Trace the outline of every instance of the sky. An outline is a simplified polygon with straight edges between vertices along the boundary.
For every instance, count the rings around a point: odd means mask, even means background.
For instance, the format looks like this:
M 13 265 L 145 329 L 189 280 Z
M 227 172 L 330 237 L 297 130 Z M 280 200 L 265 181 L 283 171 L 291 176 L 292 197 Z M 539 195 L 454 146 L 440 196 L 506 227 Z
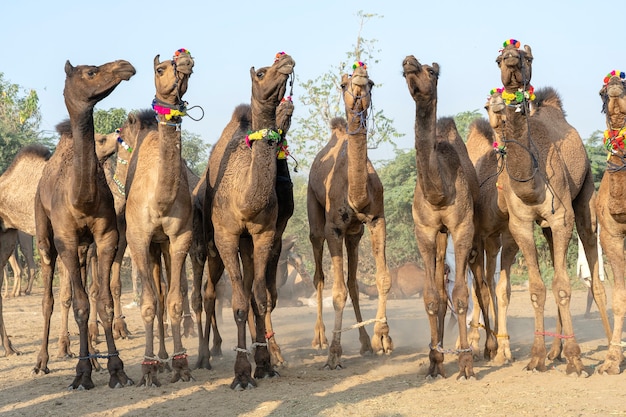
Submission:
M 452 0 L 431 2 L 386 0 L 228 1 L 188 0 L 184 2 L 131 0 L 109 0 L 105 2 L 21 0 L 3 3 L 0 35 L 5 41 L 5 54 L 0 67 L 6 81 L 38 92 L 42 117 L 41 130 L 50 131 L 67 116 L 63 95 L 65 63 L 99 65 L 118 59 L 129 60 L 138 71 L 130 81 L 121 83 L 113 93 L 97 105 L 96 109 L 122 108 L 129 110 L 149 108 L 154 95 L 153 57 L 170 58 L 178 48 L 187 48 L 195 59 L 195 66 L 185 98 L 189 107 L 201 106 L 205 114 L 201 121 L 184 118 L 183 129 L 200 135 L 207 144 L 215 143 L 236 105 L 250 100 L 250 67 L 270 66 L 277 51 L 285 51 L 296 60 L 294 94 L 295 113 L 291 131 L 308 112 L 297 100 L 304 91 L 297 83 L 314 79 L 337 66 L 354 47 L 359 31 L 358 11 L 378 16 L 367 21 L 361 32 L 363 39 L 376 40 L 375 64 L 366 62 L 370 77 L 376 84 L 372 97 L 375 109 L 391 119 L 396 130 L 405 136 L 395 141 L 400 149 L 413 149 L 415 106 L 402 75 L 401 62 L 408 55 L 415 55 L 423 64 L 437 62 L 441 69 L 438 86 L 438 116 L 453 116 L 461 112 L 477 110 L 485 117 L 484 105 L 490 89 L 502 86 L 495 61 L 503 42 L 510 37 L 531 46 L 534 58 L 531 84 L 536 88 L 551 86 L 559 92 L 569 121 L 585 140 L 595 131 L 606 129 L 598 93 L 605 75 L 613 69 L 626 71 L 624 48 L 611 14 L 619 9 L 585 0 L 508 2 L 494 1 L 469 2 Z M 379 160 L 394 157 L 389 146 L 370 152 L 370 159 Z M 189 113 L 196 118 L 201 113 L 197 110 Z

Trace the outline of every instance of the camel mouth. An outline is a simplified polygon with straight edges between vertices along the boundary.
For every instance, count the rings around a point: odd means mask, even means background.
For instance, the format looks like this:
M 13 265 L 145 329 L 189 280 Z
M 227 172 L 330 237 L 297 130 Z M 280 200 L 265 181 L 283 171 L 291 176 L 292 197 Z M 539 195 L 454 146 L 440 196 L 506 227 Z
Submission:
M 277 65 L 277 70 L 280 74 L 287 75 L 291 75 L 293 72 L 296 63 L 295 62 L 291 56 L 285 54 L 281 56 L 278 60 Z
M 413 56 L 407 56 L 403 62 L 402 67 L 403 65 L 403 70 L 405 75 L 411 73 L 415 73 L 420 71 L 421 70 L 421 66 L 418 60 Z
M 127 81 L 133 76 L 136 74 L 136 70 L 133 65 L 126 61 L 118 61 L 119 66 L 115 71 L 115 75 L 121 79 L 122 80 Z

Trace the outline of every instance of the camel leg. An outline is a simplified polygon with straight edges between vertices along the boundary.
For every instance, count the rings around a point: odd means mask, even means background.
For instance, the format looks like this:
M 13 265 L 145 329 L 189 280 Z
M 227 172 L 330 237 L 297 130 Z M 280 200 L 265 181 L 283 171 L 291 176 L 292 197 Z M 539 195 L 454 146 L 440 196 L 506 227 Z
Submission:
M 582 243 L 592 276 L 591 290 L 600 314 L 607 338 L 610 342 L 612 338 L 611 326 L 609 322 L 606 303 L 606 294 L 604 286 L 600 280 L 599 269 L 598 251 L 597 228 L 597 218 L 595 209 L 596 205 L 596 197 L 591 170 L 588 170 L 582 190 L 573 202 L 573 207 L 575 215 L 576 229 Z
M 185 298 L 187 302 L 187 312 L 189 315 L 189 307 L 187 293 L 187 278 L 184 267 L 191 240 L 191 227 L 188 232 L 170 237 L 170 243 L 169 247 L 171 263 L 170 281 L 168 282 L 167 303 L 167 311 L 171 326 L 174 345 L 174 352 L 172 355 L 172 367 L 173 373 L 170 382 L 176 382 L 180 380 L 187 382 L 193 379 L 188 363 L 187 354 L 182 342 L 182 334 L 181 327 L 183 319 Z
M 535 312 L 534 327 L 534 339 L 531 351 L 531 359 L 524 369 L 531 371 L 538 371 L 545 372 L 547 368 L 545 364 L 546 352 L 545 341 L 544 312 L 546 297 L 546 288 L 541 277 L 539 269 L 535 243 L 533 233 L 533 222 L 524 222 L 511 215 L 509 219 L 509 228 L 515 239 L 523 255 L 526 262 L 529 276 L 529 287 L 530 299 Z
M 282 236 L 289 220 L 293 215 L 295 207 L 293 192 L 293 184 L 291 180 L 288 164 L 286 159 L 277 159 L 277 168 L 276 193 L 278 201 L 278 209 L 276 227 L 272 247 L 266 269 L 266 285 L 268 292 L 268 309 L 266 314 L 265 327 L 265 336 L 270 354 L 272 366 L 285 366 L 286 362 L 281 353 L 280 347 L 276 340 L 275 334 L 271 318 L 271 314 L 276 307 L 278 299 L 277 271 L 282 247 Z
M 485 270 L 485 247 L 481 239 L 477 237 L 474 243 L 474 248 L 476 255 L 474 262 L 470 264 L 473 277 L 473 284 L 470 288 L 470 295 L 472 298 L 474 308 L 468 336 L 468 340 L 474 356 L 474 360 L 478 360 L 480 349 L 479 343 L 480 337 L 479 327 L 485 327 L 486 333 L 486 338 L 484 354 L 484 359 L 491 360 L 495 354 L 496 346 L 496 342 L 491 332 L 490 321 L 490 317 L 494 317 L 492 310 L 493 286 L 493 275 L 490 275 L 488 270 Z M 484 320 L 484 326 L 480 322 L 481 312 Z
M 252 377 L 252 371 L 250 362 L 248 358 L 248 351 L 246 347 L 246 323 L 250 306 L 250 290 L 245 288 L 240 268 L 238 251 L 239 241 L 239 236 L 220 236 L 216 235 L 215 240 L 227 272 L 231 280 L 232 290 L 232 299 L 231 304 L 234 318 L 237 328 L 237 337 L 236 358 L 234 368 L 235 375 L 230 387 L 235 390 L 243 390 L 258 386 Z
M 618 230 L 618 226 L 610 227 L 603 225 L 600 230 L 600 238 L 602 247 L 609 263 L 614 277 L 614 282 L 612 298 L 613 312 L 613 324 L 612 335 L 604 362 L 598 367 L 597 372 L 603 374 L 610 374 L 614 375 L 620 373 L 620 365 L 623 360 L 623 351 L 621 339 L 623 330 L 623 323 L 626 312 L 626 289 L 624 275 L 626 266 L 623 249 L 624 236 L 619 234 L 615 235 L 610 234 L 610 230 Z M 607 221 L 611 222 L 610 217 Z M 608 216 L 607 212 L 604 216 Z
M 502 248 L 501 257 L 500 276 L 496 286 L 495 295 L 497 302 L 497 321 L 495 329 L 498 342 L 498 349 L 494 361 L 497 364 L 502 364 L 514 361 L 510 349 L 510 341 L 507 324 L 508 308 L 510 303 L 511 291 L 510 272 L 512 265 L 515 261 L 516 255 L 519 249 L 517 245 L 509 232 L 502 233 Z
M 81 274 L 78 252 L 78 241 L 70 241 L 67 237 L 62 244 L 63 248 L 59 255 L 67 271 L 71 285 L 72 291 L 72 304 L 74 315 L 79 331 L 79 353 L 78 362 L 76 366 L 76 376 L 68 388 L 76 390 L 83 389 L 89 390 L 95 387 L 91 377 L 92 371 L 92 364 L 90 360 L 89 345 L 88 323 L 90 310 L 89 303 L 89 297 L 85 288 Z M 55 242 L 56 246 L 62 242 Z
M 126 374 L 124 370 L 124 365 L 115 344 L 115 339 L 113 335 L 114 301 L 110 286 L 110 278 L 111 268 L 116 254 L 118 238 L 117 229 L 111 231 L 101 236 L 95 236 L 97 255 L 97 273 L 93 274 L 93 278 L 98 280 L 98 289 L 97 300 L 98 316 L 102 324 L 104 330 L 107 349 L 107 354 L 108 360 L 107 367 L 110 377 L 108 386 L 111 388 L 116 388 L 133 385 L 135 383 Z
M 328 352 L 328 358 L 324 368 L 333 370 L 343 368 L 341 361 L 342 354 L 341 337 L 341 332 L 343 315 L 348 293 L 346 286 L 344 275 L 343 260 L 343 236 L 337 236 L 335 231 L 328 230 L 326 234 L 329 251 L 331 256 L 333 275 L 332 297 L 335 316 L 332 340 Z M 319 293 L 317 301 L 321 301 Z M 360 338 L 363 343 L 362 336 L 360 332 Z M 366 341 L 369 343 L 369 336 Z
M 266 327 L 266 323 L 269 319 L 271 298 L 267 287 L 266 276 L 268 265 L 270 259 L 272 247 L 275 241 L 275 230 L 268 230 L 262 233 L 253 234 L 253 259 L 254 265 L 253 269 L 254 273 L 253 280 L 251 287 L 252 294 L 251 301 L 251 305 L 255 320 L 254 326 L 257 334 L 252 334 L 256 349 L 254 354 L 256 366 L 254 374 L 254 378 L 264 378 L 278 376 L 277 372 L 273 368 L 266 338 L 267 334 Z M 247 287 L 249 278 L 244 275 L 244 279 Z M 275 274 L 272 291 L 276 292 L 275 285 Z M 250 251 L 242 250 L 242 252 L 251 253 Z
M 89 271 L 91 276 L 91 283 L 88 288 L 89 288 L 88 292 L 90 305 L 90 314 L 88 327 L 89 329 L 89 334 L 90 352 L 95 354 L 95 346 L 98 342 L 98 338 L 99 334 L 97 309 L 98 295 L 100 290 L 99 287 L 99 278 L 97 277 L 98 269 L 97 263 L 98 265 L 97 255 L 92 252 L 95 250 L 95 245 L 90 245 L 86 257 L 90 265 Z M 85 275 L 83 282 L 87 289 L 87 278 Z
M 458 225 L 452 232 L 452 236 L 454 245 L 456 274 L 455 279 L 455 284 L 452 293 L 452 303 L 457 313 L 459 325 L 459 337 L 460 341 L 459 354 L 459 374 L 456 379 L 462 378 L 469 379 L 474 377 L 473 366 L 473 355 L 469 345 L 467 333 L 467 313 L 469 302 L 469 292 L 467 280 L 467 266 L 472 243 L 472 238 L 474 231 L 473 223 L 463 225 Z
M 563 361 L 561 356 L 563 347 L 562 339 L 559 337 L 554 337 L 552 343 L 550 351 L 548 353 L 547 358 L 550 360 L 554 360 Z M 554 265 L 554 246 L 552 230 L 549 228 L 543 228 L 542 232 L 548 244 L 551 257 L 552 264 Z M 562 321 L 561 311 L 557 309 L 557 316 L 555 334 L 561 335 L 563 322 Z
M 386 309 L 388 296 L 391 286 L 391 277 L 387 266 L 386 257 L 386 222 L 384 218 L 379 218 L 374 220 L 368 225 L 370 233 L 372 245 L 372 253 L 374 254 L 376 265 L 376 284 L 378 292 L 378 303 L 376 317 L 376 323 L 374 326 L 374 333 L 372 337 L 371 345 L 373 350 L 376 354 L 391 354 L 394 348 L 392 339 L 389 335 L 389 329 Z M 355 278 L 354 285 L 358 285 Z M 358 295 L 358 289 L 355 288 L 355 291 Z
M 140 296 L 141 316 L 144 323 L 145 337 L 145 342 L 144 357 L 141 365 L 142 369 L 142 378 L 137 386 L 157 387 L 161 386 L 157 376 L 162 359 L 154 355 L 154 323 L 157 312 L 159 302 L 158 297 L 158 291 L 156 285 L 160 285 L 160 279 L 156 282 L 153 278 L 153 265 L 156 256 L 152 254 L 150 242 L 137 242 L 129 243 L 131 251 L 131 257 L 134 263 L 133 268 L 137 273 L 138 278 L 141 280 L 141 292 Z M 160 257 L 155 260 L 160 262 Z
M 311 243 L 315 265 L 315 269 L 313 282 L 316 290 L 317 306 L 317 315 L 312 343 L 314 349 L 322 350 L 328 348 L 328 342 L 325 333 L 325 327 L 323 319 L 323 296 L 324 286 L 323 255 L 324 243 L 325 239 L 324 234 L 324 216 L 323 209 L 316 204 L 308 206 L 308 216 L 310 227 L 309 226 L 310 233 L 309 238 Z M 312 201 L 312 198 L 309 194 L 308 201 Z
M 363 232 L 362 226 L 358 234 L 347 234 L 345 239 L 348 268 L 347 281 L 347 287 L 353 306 L 357 323 L 362 323 L 363 319 L 360 309 L 357 275 L 358 263 L 358 251 L 359 245 Z M 358 326 L 359 338 L 361 345 L 360 354 L 364 355 L 373 353 L 372 344 L 368 334 L 364 326 Z M 386 320 L 385 314 L 385 309 L 382 309 L 383 316 L 380 320 Z M 386 294 L 382 294 L 383 297 L 386 305 Z M 382 341 L 379 340 L 379 345 L 382 345 Z M 379 307 L 380 305 L 380 296 L 379 298 Z M 382 249 L 384 254 L 384 247 Z M 388 326 L 387 331 L 388 334 Z
M 54 299 L 52 289 L 52 283 L 55 265 L 57 258 L 56 250 L 51 246 L 47 252 L 48 264 L 42 255 L 41 272 L 43 288 L 42 311 L 44 326 L 41 345 L 36 364 L 33 370 L 34 374 L 42 373 L 47 374 L 51 371 L 48 367 L 49 356 L 48 349 L 50 331 L 50 322 L 54 305 Z M 42 252 L 40 248 L 40 253 Z
M 14 248 L 16 240 L 15 236 L 16 232 L 13 228 L 4 232 L 0 232 L 0 265 L 5 265 Z M 13 354 L 20 354 L 20 352 L 13 347 L 7 334 L 3 319 L 2 308 L 2 298 L 0 295 L 0 336 L 2 340 L 2 345 L 4 348 L 5 356 L 9 356 Z M 0 294 L 2 289 L 2 280 L 0 280 Z M 0 272 L 4 269 L 0 268 Z
M 195 327 L 192 317 L 189 299 L 189 286 L 185 262 L 183 262 L 181 277 L 182 310 L 183 311 L 182 320 L 182 332 L 185 337 L 196 337 L 194 326 Z
M 70 278 L 66 268 L 61 261 L 59 264 L 59 279 L 60 283 L 59 288 L 59 300 L 61 307 L 61 323 L 58 341 L 58 345 L 57 358 L 72 358 L 76 356 L 72 353 L 70 349 L 69 326 L 69 313 L 72 302 L 72 292 Z
M 8 262 L 11 267 L 14 277 L 14 283 L 13 288 L 11 292 L 11 297 L 19 297 L 21 294 L 21 277 L 23 269 L 19 262 L 19 256 L 18 251 L 16 246 L 12 254 L 9 258 Z
M 111 275 L 110 286 L 113 299 L 114 316 L 113 325 L 113 335 L 115 339 L 125 339 L 131 334 L 125 321 L 125 317 L 122 312 L 121 297 L 122 291 L 121 268 L 125 251 L 127 246 L 127 242 L 125 236 L 125 226 L 120 229 L 120 222 L 118 219 L 118 231 L 119 235 L 118 246 L 111 269 Z
M 203 295 L 206 318 L 205 331 L 200 335 L 204 336 L 199 341 L 198 358 L 196 368 L 200 368 L 211 369 L 210 360 L 211 355 L 216 356 L 221 356 L 221 338 L 217 328 L 216 313 L 216 302 L 218 295 L 216 288 L 218 283 L 222 276 L 224 269 L 224 265 L 220 257 L 216 255 L 207 257 L 207 263 L 205 268 L 207 277 Z M 209 352 L 209 341 L 212 329 L 213 331 L 213 349 Z
M 18 238 L 21 249 L 23 254 L 26 261 L 26 268 L 28 280 L 26 288 L 24 292 L 27 296 L 31 294 L 34 281 L 35 277 L 35 270 L 36 268 L 34 258 L 34 252 L 33 237 L 25 233 L 18 232 Z

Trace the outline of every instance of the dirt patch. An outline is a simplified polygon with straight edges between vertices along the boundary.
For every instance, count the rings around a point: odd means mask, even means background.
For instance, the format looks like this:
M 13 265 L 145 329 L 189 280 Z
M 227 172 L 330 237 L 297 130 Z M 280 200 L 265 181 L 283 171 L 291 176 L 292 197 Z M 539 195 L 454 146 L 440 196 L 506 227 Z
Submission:
M 76 360 L 55 359 L 59 319 L 58 303 L 53 318 L 49 368 L 53 371 L 47 375 L 31 375 L 40 345 L 42 328 L 41 293 L 36 290 L 34 295 L 4 300 L 4 319 L 13 344 L 23 355 L 0 358 L 0 416 L 62 416 L 71 415 L 94 416 L 308 416 L 410 416 L 425 415 L 448 416 L 543 416 L 548 414 L 573 416 L 626 415 L 623 390 L 624 374 L 613 376 L 592 375 L 587 378 L 566 376 L 564 363 L 551 363 L 546 373 L 533 373 L 522 370 L 529 360 L 533 329 L 533 315 L 527 290 L 517 286 L 512 293 L 509 319 L 512 351 L 516 360 L 512 365 L 498 366 L 482 361 L 475 363 L 476 381 L 457 381 L 456 356 L 446 355 L 446 379 L 426 380 L 429 331 L 422 299 L 389 300 L 388 319 L 396 350 L 389 356 L 359 356 L 358 331 L 348 331 L 342 335 L 345 369 L 338 371 L 321 370 L 327 355 L 310 347 L 315 319 L 315 308 L 306 304 L 301 307 L 279 307 L 274 315 L 275 330 L 288 366 L 280 371 L 282 377 L 258 381 L 258 388 L 241 392 L 232 391 L 228 386 L 232 380 L 236 339 L 231 309 L 224 309 L 222 329 L 224 357 L 212 359 L 213 370 L 192 370 L 195 381 L 170 383 L 166 375 L 160 376 L 161 388 L 139 388 L 109 389 L 107 371 L 92 375 L 97 388 L 89 391 L 73 392 L 65 390 L 73 379 Z M 592 370 L 603 361 L 608 346 L 597 311 L 589 318 L 584 317 L 586 291 L 575 291 L 571 300 L 576 336 L 581 346 L 584 364 Z M 141 378 L 140 363 L 143 356 L 144 334 L 138 308 L 126 307 L 125 312 L 132 337 L 116 342 L 127 373 L 136 382 Z M 556 310 L 549 294 L 546 311 L 546 329 L 554 329 Z M 190 364 L 195 364 L 197 348 L 196 338 L 186 338 L 184 342 L 189 354 Z M 376 301 L 362 300 L 364 320 L 375 317 Z M 72 350 L 78 352 L 77 327 L 70 317 Z M 333 316 L 332 307 L 324 307 L 328 337 L 331 332 Z M 346 308 L 344 326 L 354 323 L 354 313 Z M 457 334 L 449 334 L 444 347 L 452 347 Z M 131 293 L 123 294 L 123 305 L 131 303 Z M 172 350 L 172 340 L 168 338 L 168 350 Z M 366 327 L 371 337 L 373 324 Z M 104 351 L 104 342 L 97 346 Z

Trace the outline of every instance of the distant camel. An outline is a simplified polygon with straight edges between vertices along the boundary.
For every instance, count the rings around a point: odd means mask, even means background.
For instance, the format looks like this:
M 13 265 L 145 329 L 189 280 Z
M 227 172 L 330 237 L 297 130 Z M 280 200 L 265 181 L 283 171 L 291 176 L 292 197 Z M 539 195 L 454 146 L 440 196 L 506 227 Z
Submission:
M 425 273 L 424 269 L 414 262 L 408 262 L 398 267 L 389 269 L 391 280 L 391 287 L 388 296 L 391 299 L 402 299 L 409 298 L 416 295 L 421 298 L 424 287 Z M 366 285 L 359 282 L 359 291 L 364 294 L 368 295 L 370 299 L 378 299 L 378 291 L 375 285 Z

